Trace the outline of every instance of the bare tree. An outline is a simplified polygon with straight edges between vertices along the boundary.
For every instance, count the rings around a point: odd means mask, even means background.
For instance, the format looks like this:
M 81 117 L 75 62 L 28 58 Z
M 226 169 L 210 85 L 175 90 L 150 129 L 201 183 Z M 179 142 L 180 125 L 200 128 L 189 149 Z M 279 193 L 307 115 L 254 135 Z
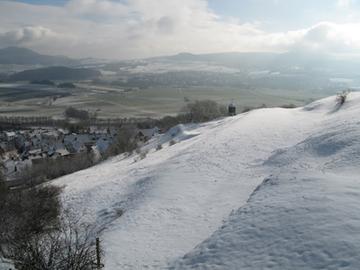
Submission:
M 116 155 L 127 152 L 131 152 L 135 150 L 138 146 L 137 141 L 135 137 L 135 131 L 136 131 L 134 127 L 128 126 L 130 127 L 124 127 L 119 130 L 117 137 L 112 145 L 109 147 L 108 151 L 107 156 L 111 156 Z
M 345 102 L 347 98 L 347 97 L 350 92 L 351 91 L 347 90 L 345 91 L 344 91 L 340 93 L 337 94 L 336 101 L 338 105 L 338 106 L 342 106 Z
M 31 235 L 22 239 L 11 239 L 3 252 L 6 258 L 12 260 L 17 270 L 84 270 L 93 269 L 96 259 L 96 254 L 94 233 L 90 226 L 82 224 L 65 215 L 56 226 L 51 227 L 41 233 Z
M 222 116 L 225 116 L 227 112 L 226 107 L 219 104 L 214 101 L 210 100 L 204 100 L 200 101 L 197 101 L 190 103 L 187 104 L 184 109 L 186 115 L 187 115 L 189 123 L 190 122 L 204 122 L 212 120 Z
M 6 247 L 10 243 L 23 240 L 33 235 L 41 233 L 48 228 L 57 224 L 61 206 L 58 197 L 61 191 L 61 188 L 50 186 L 44 187 L 35 187 L 23 189 L 11 190 L 7 189 L 1 194 L 0 221 L 0 245 L 5 243 Z
M 40 185 L 29 187 L 24 187 L 13 190 L 8 189 L 4 183 L 3 179 L 0 178 L 0 258 L 4 258 L 10 260 L 18 270 L 86 270 L 91 269 L 95 262 L 96 253 L 95 248 L 95 240 L 96 234 L 92 227 L 80 223 L 78 219 L 68 213 L 61 210 L 61 205 L 59 197 L 62 189 L 58 187 L 47 185 Z
M 64 113 L 67 118 L 75 118 L 81 120 L 88 120 L 90 117 L 89 112 L 84 110 L 80 110 L 72 107 L 68 107 L 65 111 Z

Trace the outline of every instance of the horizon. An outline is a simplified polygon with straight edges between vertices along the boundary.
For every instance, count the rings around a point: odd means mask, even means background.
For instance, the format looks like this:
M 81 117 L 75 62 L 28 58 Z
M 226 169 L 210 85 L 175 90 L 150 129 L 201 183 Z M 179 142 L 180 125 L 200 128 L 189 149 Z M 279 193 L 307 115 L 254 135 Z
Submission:
M 360 36 L 356 31 L 360 24 L 360 4 L 358 0 L 307 1 L 294 0 L 291 4 L 282 0 L 267 1 L 263 0 L 246 0 L 242 1 L 228 0 L 189 0 L 183 1 L 167 0 L 158 0 L 151 3 L 144 0 L 59 0 L 55 1 L 43 0 L 25 0 L 9 1 L 5 0 L 0 2 L 0 48 L 12 46 L 29 48 L 42 54 L 57 55 L 64 55 L 74 58 L 97 58 L 119 60 L 135 59 L 177 54 L 184 52 L 195 54 L 202 54 L 232 52 L 290 52 L 294 51 L 317 52 L 347 56 L 360 55 Z
M 326 52 L 302 51 L 287 51 L 281 52 L 261 51 L 257 52 L 237 51 L 223 51 L 211 53 L 203 53 L 179 52 L 172 54 L 164 54 L 145 57 L 117 59 L 111 58 L 97 58 L 92 56 L 78 57 L 73 57 L 63 54 L 51 54 L 43 53 L 34 49 L 18 46 L 10 46 L 6 47 L 0 48 L 0 50 L 12 49 L 28 50 L 34 53 L 45 56 L 64 57 L 74 60 L 81 60 L 92 59 L 96 61 L 119 62 L 126 61 L 149 60 L 159 58 L 164 58 L 185 55 L 198 56 L 227 55 L 231 54 L 238 55 L 249 55 L 254 54 L 261 55 L 259 54 L 268 55 L 315 55 L 324 57 L 325 56 L 335 59 L 345 61 L 350 59 L 360 61 L 360 55 L 342 55 L 339 57 Z

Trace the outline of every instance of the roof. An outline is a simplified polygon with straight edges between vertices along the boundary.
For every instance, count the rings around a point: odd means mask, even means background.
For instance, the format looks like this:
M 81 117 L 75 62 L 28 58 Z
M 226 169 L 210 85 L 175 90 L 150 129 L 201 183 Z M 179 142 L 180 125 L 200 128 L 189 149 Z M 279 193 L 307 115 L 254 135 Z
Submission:
M 8 137 L 12 137 L 16 136 L 16 133 L 14 132 L 5 132 L 6 136 Z
M 34 150 L 30 150 L 29 153 L 29 154 L 33 155 L 37 155 L 42 153 L 42 150 L 40 149 L 32 149 Z
M 55 150 L 57 151 L 54 151 L 62 156 L 66 156 L 70 154 L 70 153 L 67 149 L 63 148 L 59 149 Z

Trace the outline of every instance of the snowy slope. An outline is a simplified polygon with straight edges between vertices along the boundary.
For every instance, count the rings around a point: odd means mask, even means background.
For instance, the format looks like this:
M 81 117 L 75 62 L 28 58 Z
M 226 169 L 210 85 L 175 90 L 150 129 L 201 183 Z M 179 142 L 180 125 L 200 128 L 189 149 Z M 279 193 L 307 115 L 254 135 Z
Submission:
M 298 109 L 262 109 L 200 125 L 179 126 L 162 136 L 157 137 L 146 146 L 151 151 L 143 161 L 134 156 L 128 157 L 120 156 L 97 166 L 59 179 L 56 184 L 65 185 L 64 203 L 82 216 L 84 220 L 95 222 L 101 232 L 106 254 L 105 264 L 107 269 L 154 269 L 165 268 L 169 265 L 174 268 L 224 269 L 224 265 L 234 269 L 244 268 L 259 269 L 273 265 L 275 269 L 294 269 L 280 266 L 283 261 L 290 267 L 295 252 L 299 251 L 294 243 L 304 239 L 302 247 L 311 247 L 309 258 L 292 266 L 307 265 L 328 238 L 324 235 L 320 242 L 313 240 L 314 247 L 302 236 L 322 220 L 322 216 L 316 214 L 320 211 L 328 218 L 337 215 L 341 222 L 349 216 L 341 211 L 355 203 L 357 191 L 351 189 L 356 186 L 355 175 L 359 172 L 355 165 L 360 154 L 358 123 L 356 119 L 360 112 L 360 94 L 352 93 L 343 108 L 336 108 L 335 96 Z M 352 199 L 344 198 L 342 208 L 335 208 L 338 199 L 345 197 L 348 192 L 353 192 Z M 304 203 L 304 210 L 297 208 L 308 193 L 310 199 Z M 342 231 L 344 224 L 337 224 L 332 232 Z M 154 150 L 159 141 L 165 146 L 159 151 Z M 342 180 L 344 171 L 349 174 L 346 179 L 347 187 Z M 290 223 L 289 212 L 294 213 L 294 224 Z M 279 255 L 290 251 L 287 261 Z M 325 199 L 334 195 L 333 206 Z M 178 143 L 172 146 L 167 143 L 174 138 Z M 310 221 L 306 220 L 307 215 L 313 217 Z M 328 179 L 329 188 L 323 179 Z M 315 239 L 310 233 L 308 239 Z
M 253 193 L 245 206 L 234 212 L 221 228 L 191 252 L 172 264 L 171 269 L 352 269 L 360 269 L 360 192 L 360 121 L 358 117 L 360 112 L 360 94 L 352 94 L 346 104 L 341 108 L 333 108 L 333 97 L 315 103 L 301 110 L 303 115 L 317 119 L 318 123 L 304 140 L 290 147 L 277 150 L 262 164 L 269 175 Z

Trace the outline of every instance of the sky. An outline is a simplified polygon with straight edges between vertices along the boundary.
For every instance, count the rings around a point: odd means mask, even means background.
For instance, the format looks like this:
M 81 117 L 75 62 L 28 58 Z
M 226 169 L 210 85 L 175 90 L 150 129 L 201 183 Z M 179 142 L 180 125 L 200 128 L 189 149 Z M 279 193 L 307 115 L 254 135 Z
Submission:
M 273 52 L 302 51 L 323 52 L 343 56 L 360 55 L 360 0 L 183 0 L 10 0 L 0 0 L 0 48 L 11 46 L 26 47 L 45 54 L 62 55 L 78 58 L 91 57 L 113 59 L 129 59 L 174 54 L 182 52 L 199 53 L 235 52 Z

